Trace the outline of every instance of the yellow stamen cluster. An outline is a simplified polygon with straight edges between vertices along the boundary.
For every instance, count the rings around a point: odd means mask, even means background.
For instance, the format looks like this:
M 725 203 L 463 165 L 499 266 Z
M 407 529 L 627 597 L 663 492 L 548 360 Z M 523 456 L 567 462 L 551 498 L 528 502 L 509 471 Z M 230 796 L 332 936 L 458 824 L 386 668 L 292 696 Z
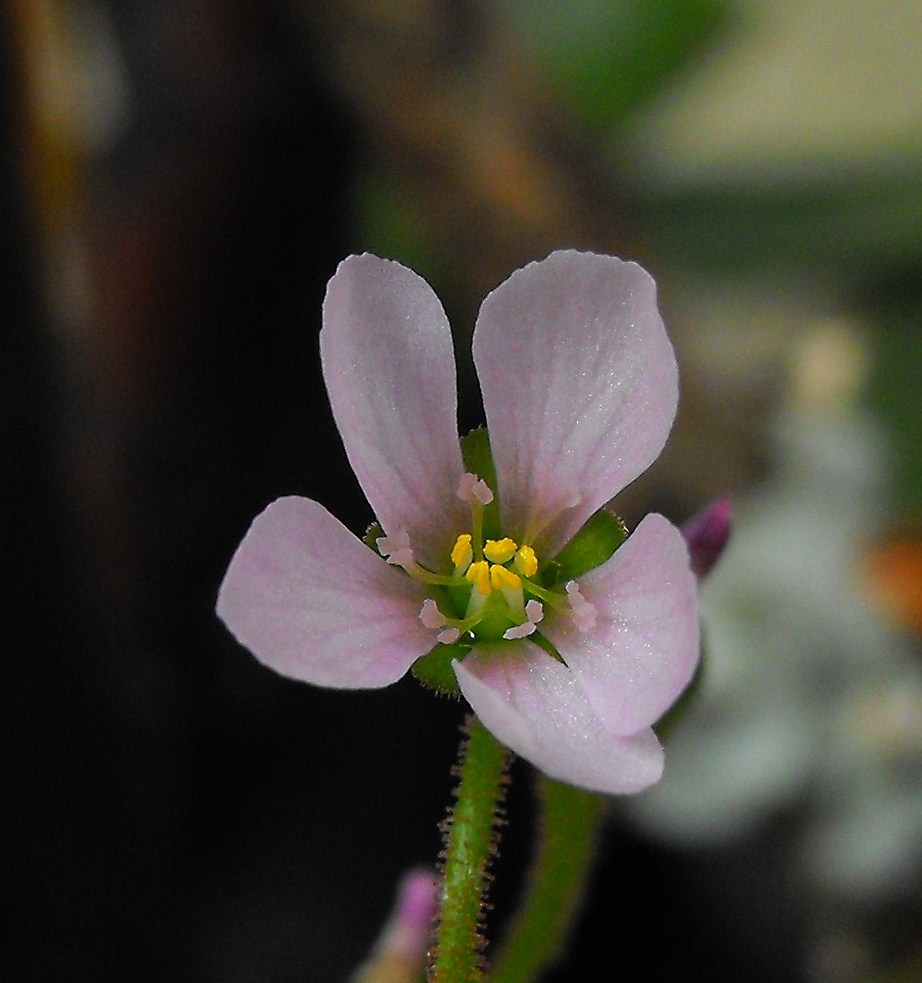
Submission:
M 522 590 L 522 577 L 531 578 L 537 573 L 538 563 L 534 550 L 529 546 L 519 547 L 515 541 L 507 537 L 499 540 L 487 540 L 482 549 L 484 560 L 473 560 L 472 535 L 466 533 L 458 537 L 451 553 L 451 559 L 457 572 L 463 572 L 465 578 L 482 596 L 488 596 L 493 590 L 506 591 Z M 505 566 L 513 560 L 512 570 Z
M 471 531 L 458 535 L 450 552 L 452 573 L 436 573 L 415 562 L 406 533 L 378 539 L 379 548 L 389 562 L 402 566 L 410 576 L 435 588 L 437 596 L 426 599 L 418 615 L 426 628 L 438 630 L 437 641 L 451 645 L 465 635 L 474 640 L 519 640 L 532 635 L 544 617 L 545 603 L 555 606 L 568 601 L 534 580 L 540 566 L 534 549 L 509 538 L 483 539 L 485 508 L 493 502 L 493 493 L 483 480 L 466 472 L 459 484 L 458 496 L 471 506 Z

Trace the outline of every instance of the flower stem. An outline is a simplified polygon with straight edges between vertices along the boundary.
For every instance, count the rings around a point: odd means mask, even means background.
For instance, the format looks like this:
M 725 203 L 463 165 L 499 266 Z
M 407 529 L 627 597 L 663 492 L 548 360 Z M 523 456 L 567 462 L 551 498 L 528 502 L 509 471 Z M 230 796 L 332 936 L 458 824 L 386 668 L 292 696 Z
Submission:
M 490 983 L 524 983 L 534 980 L 560 956 L 574 924 L 593 869 L 606 802 L 604 797 L 556 782 L 543 775 L 537 775 L 538 791 L 542 810 L 534 859 L 525 896 L 507 931 L 502 949 L 498 953 L 490 977 Z
M 443 826 L 445 836 L 444 867 L 439 918 L 429 979 L 433 983 L 478 983 L 484 979 L 482 921 L 490 875 L 489 864 L 497 849 L 498 835 L 496 829 L 498 814 L 507 778 L 510 754 L 472 714 L 465 724 L 467 736 L 460 749 L 460 759 L 457 771 L 460 781 L 455 793 L 456 802 Z

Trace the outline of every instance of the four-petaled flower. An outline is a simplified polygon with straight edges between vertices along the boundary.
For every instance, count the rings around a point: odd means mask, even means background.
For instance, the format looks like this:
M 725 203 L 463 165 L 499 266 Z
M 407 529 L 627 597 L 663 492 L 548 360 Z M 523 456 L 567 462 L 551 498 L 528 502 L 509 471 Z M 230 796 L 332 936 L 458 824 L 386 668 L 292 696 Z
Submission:
M 291 496 L 272 503 L 254 522 L 232 560 L 220 591 L 218 611 L 235 636 L 268 666 L 289 677 L 332 688 L 373 688 L 393 683 L 430 651 L 447 651 L 461 692 L 486 727 L 503 743 L 556 780 L 608 793 L 636 792 L 658 780 L 664 753 L 650 726 L 672 705 L 695 671 L 699 637 L 696 586 L 682 534 L 661 515 L 648 514 L 620 547 L 574 578 L 561 576 L 560 552 L 586 522 L 658 457 L 674 419 L 678 393 L 676 361 L 657 309 L 654 282 L 640 267 L 611 257 L 563 250 L 518 271 L 485 298 L 472 339 L 496 477 L 489 481 L 465 467 L 457 431 L 455 370 L 451 333 L 443 309 L 428 283 L 398 263 L 363 254 L 345 259 L 328 285 L 320 341 L 324 379 L 347 455 L 380 526 L 373 551 L 315 501 Z

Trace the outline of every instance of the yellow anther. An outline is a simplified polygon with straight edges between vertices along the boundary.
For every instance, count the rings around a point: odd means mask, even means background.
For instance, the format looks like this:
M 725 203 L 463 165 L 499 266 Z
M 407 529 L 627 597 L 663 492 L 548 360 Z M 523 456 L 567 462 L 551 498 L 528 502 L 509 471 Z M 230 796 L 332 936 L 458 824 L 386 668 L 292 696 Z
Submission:
M 466 571 L 465 578 L 484 596 L 491 594 L 491 589 L 490 566 L 488 562 L 483 560 L 472 563 Z
M 520 577 L 499 564 L 495 564 L 490 567 L 490 582 L 493 587 L 498 590 L 520 590 L 522 586 Z
M 487 540 L 484 546 L 483 552 L 487 559 L 494 563 L 504 564 L 510 560 L 515 554 L 518 547 L 516 543 L 510 538 L 506 538 L 499 540 Z
M 533 577 L 537 571 L 538 567 L 538 561 L 534 551 L 531 546 L 523 545 L 517 552 L 515 558 L 514 569 L 521 575 L 527 578 Z
M 456 568 L 465 567 L 471 562 L 473 555 L 471 543 L 472 538 L 471 534 L 463 534 L 458 536 L 455 544 L 451 552 L 451 558 L 452 562 Z

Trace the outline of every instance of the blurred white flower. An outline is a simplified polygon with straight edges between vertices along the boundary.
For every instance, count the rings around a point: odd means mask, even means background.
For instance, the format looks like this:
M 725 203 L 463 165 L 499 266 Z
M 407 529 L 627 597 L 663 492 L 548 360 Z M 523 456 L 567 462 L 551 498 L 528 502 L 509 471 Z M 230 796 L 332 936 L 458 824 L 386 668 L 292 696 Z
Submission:
M 665 740 L 670 763 L 662 783 L 624 807 L 652 835 L 687 845 L 713 844 L 756 833 L 770 814 L 797 804 L 801 818 L 797 853 L 808 876 L 820 887 L 864 901 L 910 889 L 922 861 L 922 666 L 908 639 L 880 613 L 860 575 L 861 558 L 886 516 L 887 464 L 882 433 L 855 405 L 854 394 L 863 372 L 863 351 L 856 336 L 841 324 L 823 324 L 799 346 L 790 397 L 774 427 L 776 459 L 772 480 L 744 501 L 734 503 L 734 537 L 702 591 L 701 604 L 706 660 L 700 692 Z

